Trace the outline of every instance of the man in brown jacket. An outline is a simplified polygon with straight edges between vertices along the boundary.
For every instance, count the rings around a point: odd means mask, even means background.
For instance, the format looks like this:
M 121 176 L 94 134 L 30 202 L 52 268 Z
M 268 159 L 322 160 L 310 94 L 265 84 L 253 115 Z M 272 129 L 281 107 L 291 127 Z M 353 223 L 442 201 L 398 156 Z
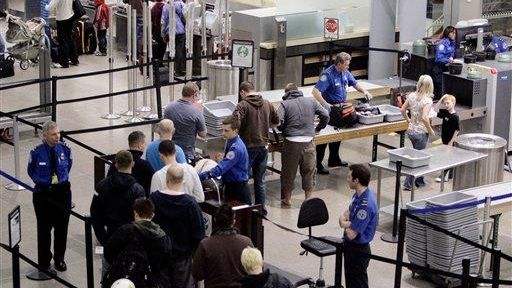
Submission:
M 268 100 L 263 99 L 261 95 L 257 94 L 251 82 L 241 82 L 240 89 L 241 100 L 238 104 L 233 114 L 236 117 L 241 121 L 241 125 L 239 134 L 247 148 L 249 159 L 249 165 L 252 171 L 252 175 L 254 182 L 254 190 L 255 204 L 262 204 L 265 216 L 267 213 L 265 206 L 265 192 L 264 179 L 268 156 L 268 150 L 267 148 L 269 140 L 268 134 L 270 129 L 279 126 L 279 117 L 275 109 Z

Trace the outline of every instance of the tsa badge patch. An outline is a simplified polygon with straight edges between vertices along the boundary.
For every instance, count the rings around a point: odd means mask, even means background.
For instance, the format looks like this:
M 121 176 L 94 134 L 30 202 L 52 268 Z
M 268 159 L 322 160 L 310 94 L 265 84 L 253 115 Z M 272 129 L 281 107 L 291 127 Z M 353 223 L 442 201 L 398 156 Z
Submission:
M 226 158 L 230 160 L 234 159 L 235 155 L 235 152 L 234 151 L 230 151 L 226 154 Z
M 360 220 L 365 220 L 367 217 L 367 212 L 364 210 L 359 210 L 357 213 L 357 218 Z
M 327 76 L 324 74 L 320 76 L 320 81 L 326 81 L 327 80 Z
M 444 44 L 440 44 L 439 46 L 439 50 L 443 51 L 445 47 Z

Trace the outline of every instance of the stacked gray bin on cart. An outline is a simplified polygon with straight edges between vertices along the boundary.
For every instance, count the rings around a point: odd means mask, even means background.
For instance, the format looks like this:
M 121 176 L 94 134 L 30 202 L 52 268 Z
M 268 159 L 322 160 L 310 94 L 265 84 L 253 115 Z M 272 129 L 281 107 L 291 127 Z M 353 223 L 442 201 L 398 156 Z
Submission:
M 474 163 L 458 166 L 455 169 L 454 175 L 453 190 L 460 190 L 499 182 L 503 181 L 504 160 L 507 142 L 506 140 L 498 136 L 488 134 L 473 133 L 460 135 L 455 141 L 455 146 L 464 149 L 484 153 L 488 155 L 486 158 Z M 476 179 L 475 176 L 474 169 L 477 169 Z
M 411 263 L 422 266 L 427 266 L 427 237 L 426 226 L 411 218 L 407 218 L 406 227 L 406 251 L 408 255 L 408 259 Z M 413 202 L 407 203 L 407 207 L 412 213 L 416 209 L 422 209 L 426 207 L 426 200 L 419 200 Z M 426 220 L 426 214 L 413 214 L 419 218 Z
M 215 136 L 222 136 L 222 123 L 225 118 L 231 115 L 235 111 L 236 106 L 233 102 L 226 100 L 222 101 L 213 101 L 207 102 L 203 104 L 204 109 L 203 113 L 205 117 L 205 123 L 207 128 L 208 134 Z
M 471 261 L 471 272 L 477 272 L 479 265 L 479 249 L 475 247 L 457 240 L 450 236 L 427 227 L 427 265 L 432 268 L 450 272 L 458 273 L 462 273 L 462 260 L 468 257 Z M 468 207 L 428 213 L 426 216 L 427 221 L 476 243 L 479 243 L 480 235 L 479 225 L 475 225 L 478 221 L 478 207 L 476 205 Z M 453 205 L 477 200 L 476 197 L 458 192 L 448 193 L 425 199 L 426 204 L 426 208 L 433 208 Z

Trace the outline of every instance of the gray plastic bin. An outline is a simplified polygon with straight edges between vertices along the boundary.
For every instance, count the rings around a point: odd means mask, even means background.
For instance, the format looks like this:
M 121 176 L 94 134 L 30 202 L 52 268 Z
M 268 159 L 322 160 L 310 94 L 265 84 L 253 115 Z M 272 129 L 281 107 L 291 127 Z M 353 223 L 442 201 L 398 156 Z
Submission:
M 414 168 L 428 165 L 432 155 L 423 151 L 417 150 L 412 148 L 404 147 L 399 149 L 388 150 L 389 158 L 390 162 L 402 161 L 402 165 L 412 168 Z

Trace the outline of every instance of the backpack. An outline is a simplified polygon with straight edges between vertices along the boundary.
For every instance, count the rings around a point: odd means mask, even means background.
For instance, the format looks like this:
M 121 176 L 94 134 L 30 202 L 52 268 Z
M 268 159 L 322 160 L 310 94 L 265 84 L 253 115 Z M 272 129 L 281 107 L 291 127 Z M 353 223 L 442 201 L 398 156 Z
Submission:
M 331 106 L 329 117 L 329 122 L 328 124 L 337 128 L 349 128 L 354 126 L 358 121 L 358 117 L 355 109 L 352 103 L 345 102 L 338 106 Z
M 76 53 L 79 55 L 84 54 L 91 54 L 96 51 L 97 43 L 94 27 L 92 23 L 86 19 L 80 19 L 74 23 L 73 31 L 72 33 L 75 46 Z
M 106 273 L 102 281 L 102 287 L 109 288 L 118 279 L 126 278 L 132 281 L 137 288 L 154 287 L 151 277 L 151 270 L 148 257 L 143 247 L 136 245 L 131 245 L 124 248 L 124 250 L 120 253 Z

